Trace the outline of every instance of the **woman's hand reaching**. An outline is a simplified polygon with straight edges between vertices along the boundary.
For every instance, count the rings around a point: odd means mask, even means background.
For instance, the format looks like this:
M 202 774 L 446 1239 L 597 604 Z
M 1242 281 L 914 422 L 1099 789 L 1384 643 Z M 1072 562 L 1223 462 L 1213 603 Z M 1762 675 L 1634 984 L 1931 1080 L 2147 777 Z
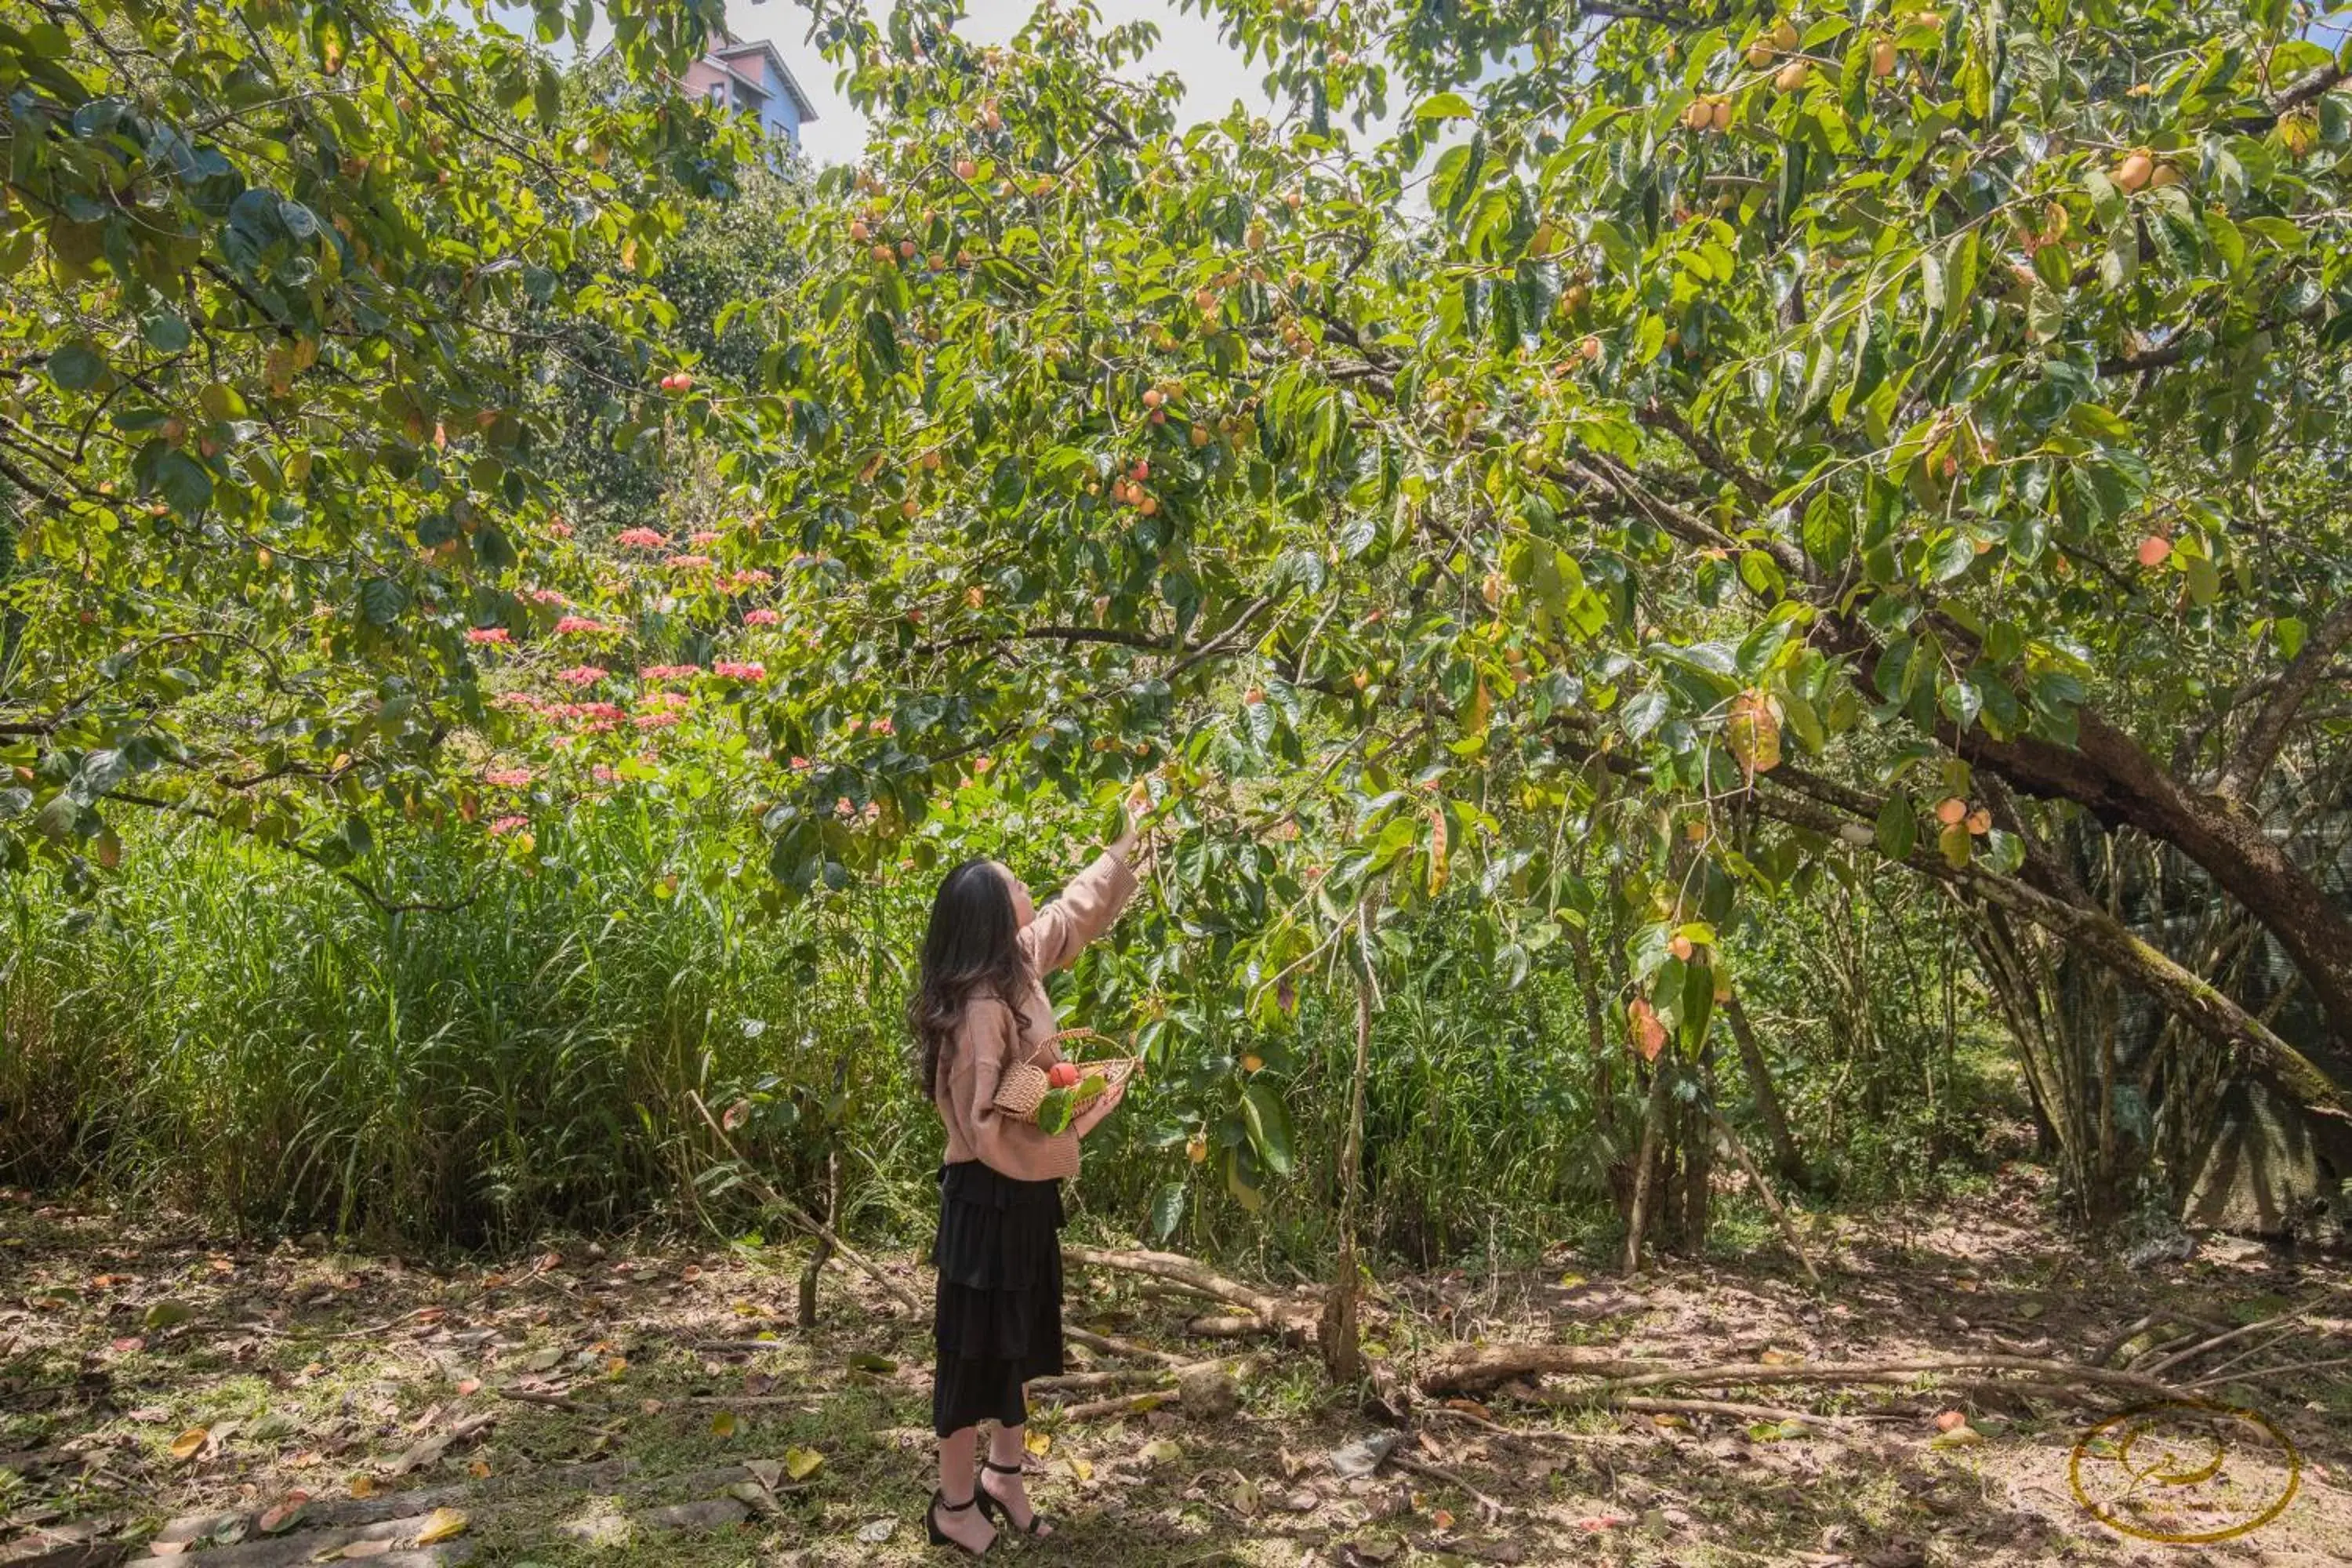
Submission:
M 1109 847 L 1111 852 L 1130 868 L 1136 865 L 1145 827 L 1153 812 L 1153 804 L 1147 787 L 1139 784 L 1129 794 L 1125 803 L 1126 831 Z

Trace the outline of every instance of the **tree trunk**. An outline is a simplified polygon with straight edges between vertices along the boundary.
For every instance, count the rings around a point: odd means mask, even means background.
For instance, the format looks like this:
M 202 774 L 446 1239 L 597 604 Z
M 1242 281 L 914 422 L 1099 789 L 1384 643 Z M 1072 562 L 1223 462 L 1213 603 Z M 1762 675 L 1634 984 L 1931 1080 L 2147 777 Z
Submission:
M 798 1279 L 797 1322 L 803 1331 L 815 1329 L 818 1307 L 817 1289 L 821 1273 L 835 1252 L 829 1236 L 838 1223 L 841 1189 L 838 1148 L 828 1150 L 826 1160 L 826 1200 L 823 1218 L 827 1233 L 818 1235 L 810 1260 Z
M 1639 1272 L 1642 1247 L 1655 1182 L 1654 1172 L 1665 1131 L 1672 1055 L 1664 1051 L 1653 1068 L 1652 1082 L 1645 1107 L 1628 1220 L 1623 1270 L 1629 1276 Z
M 1750 1021 L 1735 994 L 1720 1005 L 1730 1028 L 1770 1151 L 1774 1170 L 1783 1182 L 1801 1188 L 1810 1187 L 1809 1173 L 1788 1123 L 1782 1102 Z
M 2162 770 L 2136 742 L 2086 710 L 2078 717 L 2078 746 L 2071 749 L 2032 739 L 1997 742 L 1976 733 L 1961 738 L 1963 754 L 2028 794 L 2077 802 L 2109 826 L 2131 826 L 2178 849 L 2263 923 L 2285 951 L 2327 1016 L 2333 1037 L 2352 1042 L 2352 918 L 2294 862 L 2248 810 L 2218 797 L 2196 795 Z
M 1948 883 L 2048 931 L 2115 971 L 2126 982 L 2143 989 L 2212 1040 L 2241 1050 L 2272 1072 L 2284 1091 L 2311 1110 L 2342 1120 L 2352 1119 L 2346 1093 L 2322 1068 L 2206 980 L 2197 976 L 2100 909 L 2051 893 L 2022 880 L 1969 866 L 1955 868 L 1932 848 L 1915 849 L 1906 867 Z M 1833 836 L 1851 824 L 1811 802 L 1776 794 L 1759 799 L 1763 810 L 1785 821 Z
M 1356 1229 L 1360 1182 L 1360 1157 L 1372 1017 L 1370 931 L 1372 905 L 1369 892 L 1359 907 L 1359 966 L 1357 979 L 1355 1047 L 1350 1083 L 1349 1113 L 1339 1165 L 1339 1246 L 1319 1331 L 1319 1344 L 1328 1375 L 1335 1382 L 1353 1382 L 1363 1371 L 1357 1313 L 1359 1270 L 1356 1257 Z

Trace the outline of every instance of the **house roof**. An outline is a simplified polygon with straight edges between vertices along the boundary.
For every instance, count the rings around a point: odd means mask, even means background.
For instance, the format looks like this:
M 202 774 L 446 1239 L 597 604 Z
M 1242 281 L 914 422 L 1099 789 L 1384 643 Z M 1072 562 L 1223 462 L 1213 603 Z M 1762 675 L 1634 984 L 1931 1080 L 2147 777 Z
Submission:
M 817 110 L 774 46 L 766 40 L 743 41 L 728 39 L 723 39 L 711 49 L 710 56 L 731 66 L 736 59 L 747 56 L 763 56 L 793 100 L 803 123 L 818 118 Z

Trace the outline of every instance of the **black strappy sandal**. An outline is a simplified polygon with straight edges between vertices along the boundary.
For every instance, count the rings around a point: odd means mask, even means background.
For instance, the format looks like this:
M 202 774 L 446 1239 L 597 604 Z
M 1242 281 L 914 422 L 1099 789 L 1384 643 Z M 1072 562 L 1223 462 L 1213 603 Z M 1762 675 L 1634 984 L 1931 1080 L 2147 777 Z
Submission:
M 1025 1528 L 1013 1522 L 1008 1506 L 987 1489 L 984 1473 L 975 1487 L 975 1498 L 992 1520 L 1018 1533 L 1033 1537 L 1040 1537 L 1047 1532 L 1049 1526 L 1045 1516 L 1032 1504 L 1032 1518 Z M 983 1472 L 1021 1475 L 1024 1472 L 1021 1465 L 1003 1466 L 983 1456 L 982 1465 Z
M 976 1485 L 973 1496 L 961 1504 L 949 1503 L 941 1491 L 935 1490 L 926 1513 L 926 1526 L 929 1542 L 932 1546 L 954 1546 L 977 1557 L 985 1557 L 992 1545 L 975 1551 L 940 1530 L 937 1516 L 940 1511 L 964 1512 L 978 1505 L 992 1518 L 992 1500 Z

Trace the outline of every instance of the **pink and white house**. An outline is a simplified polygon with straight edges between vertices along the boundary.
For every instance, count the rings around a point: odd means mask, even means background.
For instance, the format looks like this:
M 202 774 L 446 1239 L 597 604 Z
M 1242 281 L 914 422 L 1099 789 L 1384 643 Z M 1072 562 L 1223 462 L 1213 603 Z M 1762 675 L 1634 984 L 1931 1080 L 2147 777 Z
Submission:
M 682 86 L 719 108 L 752 115 L 767 135 L 797 150 L 801 142 L 801 125 L 818 118 L 814 108 L 775 47 L 766 41 L 743 41 L 721 31 L 705 55 L 684 72 Z

